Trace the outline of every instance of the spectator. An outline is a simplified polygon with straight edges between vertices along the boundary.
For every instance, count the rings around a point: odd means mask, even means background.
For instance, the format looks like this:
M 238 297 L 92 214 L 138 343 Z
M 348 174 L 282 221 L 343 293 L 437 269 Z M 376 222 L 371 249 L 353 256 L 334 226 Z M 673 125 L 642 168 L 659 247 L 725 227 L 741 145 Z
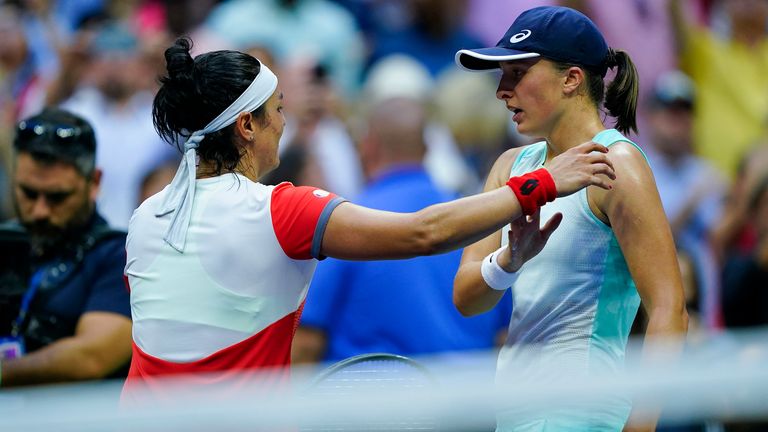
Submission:
M 299 362 L 333 361 L 360 354 L 374 352 L 386 352 L 404 355 L 415 355 L 474 349 L 486 349 L 493 346 L 495 336 L 506 327 L 511 310 L 509 301 L 487 314 L 467 320 L 461 316 L 452 304 L 452 290 L 453 274 L 458 268 L 461 252 L 455 251 L 446 254 L 395 261 L 357 262 L 329 259 L 319 265 L 311 286 L 293 347 L 293 360 Z M 369 117 L 368 133 L 360 145 L 364 168 L 373 177 L 356 202 L 366 207 L 397 212 L 414 212 L 430 205 L 456 199 L 435 186 L 422 164 L 426 151 L 424 139 L 427 117 L 424 107 L 413 99 L 393 98 L 381 102 L 373 108 Z
M 768 257 L 768 170 L 764 169 L 762 178 L 751 193 L 749 215 L 754 222 L 754 226 L 757 238 L 756 246 L 749 253 L 736 253 L 728 258 L 725 265 L 723 280 L 723 295 L 725 324 L 730 327 L 763 326 L 768 324 Z
M 728 192 L 723 214 L 713 232 L 713 243 L 721 262 L 725 261 L 730 254 L 749 254 L 757 246 L 757 237 L 750 211 L 753 191 L 757 190 L 759 184 L 765 174 L 766 166 L 768 166 L 768 142 L 764 139 L 742 157 L 736 177 Z
M 759 291 L 749 291 L 761 268 L 759 261 L 761 248 L 765 243 L 765 231 L 764 222 L 760 218 L 760 200 L 768 174 L 768 145 L 763 142 L 745 154 L 741 161 L 737 178 L 730 189 L 723 215 L 714 231 L 714 244 L 724 265 L 722 295 L 725 326 L 750 325 L 755 322 L 755 306 L 759 309 L 761 300 Z
M 648 142 L 648 157 L 654 173 L 660 196 L 678 248 L 684 251 L 690 258 L 699 288 L 699 304 L 693 308 L 700 312 L 704 328 L 714 329 L 720 325 L 719 294 L 719 266 L 715 252 L 711 245 L 711 234 L 721 214 L 725 191 L 725 182 L 720 173 L 707 161 L 693 154 L 691 128 L 693 112 L 696 101 L 693 82 L 680 71 L 672 71 L 660 76 L 652 90 L 653 98 L 647 107 L 649 129 L 646 135 Z
M 326 68 L 310 60 L 291 62 L 280 69 L 281 75 L 285 77 L 285 98 L 284 102 L 287 121 L 286 128 L 280 143 L 279 154 L 285 163 L 263 181 L 268 184 L 276 184 L 282 181 L 289 181 L 305 184 L 309 183 L 333 191 L 347 197 L 354 197 L 359 193 L 364 181 L 358 153 L 346 126 L 338 113 L 339 96 L 331 81 Z
M 417 59 L 401 54 L 393 54 L 377 61 L 370 70 L 364 87 L 362 101 L 364 106 L 374 106 L 387 99 L 394 97 L 405 97 L 425 105 L 426 110 L 439 113 L 440 97 L 448 90 L 436 88 L 436 83 L 427 70 Z M 430 115 L 424 131 L 426 150 L 423 163 L 432 180 L 439 188 L 464 195 L 477 192 L 480 188 L 480 181 L 465 158 L 454 137 L 453 130 L 449 128 L 451 119 L 442 118 L 438 115 Z M 473 97 L 462 89 L 456 89 L 462 91 L 462 106 L 472 106 Z M 489 126 L 487 122 L 479 126 L 483 128 Z
M 70 66 L 82 68 L 79 74 L 72 74 L 65 70 L 61 72 L 68 82 L 59 85 L 74 88 L 74 94 L 60 106 L 85 118 L 93 125 L 99 146 L 96 157 L 97 164 L 106 171 L 98 201 L 99 209 L 112 227 L 123 229 L 127 228 L 129 219 L 137 203 L 141 179 L 149 169 L 177 156 L 172 148 L 163 143 L 153 127 L 151 111 L 152 95 L 147 91 L 142 91 L 143 78 L 147 71 L 143 69 L 138 52 L 138 39 L 131 31 L 115 23 L 107 23 L 98 28 L 88 46 L 88 56 L 84 67 L 74 63 Z
M 658 78 L 665 72 L 677 67 L 677 54 L 675 50 L 674 37 L 665 0 L 634 0 L 627 2 L 611 0 L 559 0 L 563 5 L 575 8 L 583 12 L 595 22 L 604 34 L 609 45 L 623 48 L 630 54 L 638 70 L 639 81 L 639 106 L 647 105 L 653 97 L 653 89 Z M 644 111 L 640 110 L 638 114 L 638 143 L 644 148 L 649 138 L 644 135 L 649 126 Z M 690 0 L 685 2 L 683 9 L 687 16 L 702 16 L 701 0 Z
M 558 0 L 520 0 L 500 2 L 496 0 L 469 0 L 465 19 L 467 28 L 481 39 L 481 43 L 485 45 L 491 45 L 497 43 L 499 34 L 503 34 L 509 26 L 510 19 L 517 16 L 526 10 L 539 6 L 554 6 L 558 4 Z
M 481 46 L 482 42 L 464 28 L 463 20 L 465 15 L 466 5 L 466 0 L 412 0 L 405 3 L 411 19 L 403 24 L 402 28 L 384 28 L 372 35 L 372 52 L 369 60 L 371 64 L 384 57 L 398 53 L 408 55 L 419 60 L 428 69 L 434 78 L 448 68 L 453 68 L 452 60 L 455 53 L 458 49 L 468 46 Z
M 2 82 L 0 89 L 0 126 L 13 124 L 22 118 L 26 117 L 42 109 L 45 96 L 45 87 L 35 58 L 32 54 L 24 29 L 20 22 L 21 16 L 19 9 L 8 5 L 0 6 L 0 75 Z
M 693 25 L 684 19 L 680 0 L 671 0 L 670 4 L 678 48 L 681 56 L 681 67 L 693 78 L 698 90 L 697 107 L 694 113 L 694 140 L 697 152 L 731 177 L 735 174 L 738 160 L 750 145 L 762 136 L 768 116 L 768 82 L 765 78 L 765 66 L 768 62 L 768 37 L 765 32 L 768 19 L 768 2 L 761 0 L 719 0 L 717 4 L 722 6 L 728 26 L 727 34 L 717 33 L 711 29 Z
M 355 93 L 359 85 L 363 59 L 363 40 L 353 16 L 344 8 L 328 0 L 230 0 L 219 5 L 212 12 L 206 24 L 209 30 L 237 47 L 263 46 L 273 52 L 279 63 L 289 63 L 299 58 L 311 57 L 314 62 L 324 66 L 335 88 L 340 89 L 344 95 L 351 95 Z
M 20 228 L 27 233 L 31 247 L 31 278 L 10 334 L 18 344 L 17 358 L 4 358 L 1 367 L 1 386 L 13 386 L 105 378 L 126 370 L 131 351 L 131 328 L 129 298 L 122 276 L 125 260 L 125 233 L 112 230 L 95 209 L 95 200 L 99 190 L 101 171 L 95 168 L 96 140 L 91 126 L 79 117 L 59 109 L 48 109 L 19 123 L 14 141 L 15 157 L 13 188 Z

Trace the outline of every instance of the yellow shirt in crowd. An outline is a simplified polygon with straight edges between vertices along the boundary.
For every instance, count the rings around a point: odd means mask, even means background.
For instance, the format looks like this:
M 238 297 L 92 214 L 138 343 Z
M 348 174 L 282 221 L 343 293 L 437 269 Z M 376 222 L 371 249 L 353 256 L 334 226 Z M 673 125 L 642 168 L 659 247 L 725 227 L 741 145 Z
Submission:
M 688 31 L 680 65 L 696 82 L 697 96 L 694 117 L 694 142 L 696 152 L 709 160 L 731 178 L 735 175 L 739 160 L 749 148 L 768 133 L 768 38 L 763 39 L 757 46 L 752 47 L 716 36 L 711 30 L 700 28 Z

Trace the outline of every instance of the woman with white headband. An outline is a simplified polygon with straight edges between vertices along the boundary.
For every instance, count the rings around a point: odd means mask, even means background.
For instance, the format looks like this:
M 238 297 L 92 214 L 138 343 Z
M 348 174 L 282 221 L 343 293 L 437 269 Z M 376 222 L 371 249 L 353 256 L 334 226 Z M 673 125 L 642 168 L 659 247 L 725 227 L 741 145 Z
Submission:
M 287 369 L 293 335 L 316 263 L 325 256 L 363 260 L 400 258 L 439 253 L 458 248 L 493 232 L 521 214 L 521 207 L 536 207 L 590 185 L 607 189 L 614 175 L 603 146 L 588 142 L 556 158 L 546 169 L 510 180 L 509 184 L 492 191 L 405 215 L 359 207 L 323 190 L 284 183 L 273 187 L 261 184 L 258 179 L 278 165 L 278 143 L 284 127 L 281 92 L 275 75 L 255 58 L 236 51 L 217 51 L 191 58 L 189 41 L 181 38 L 165 52 L 168 72 L 154 101 L 153 116 L 157 130 L 168 142 L 183 142 L 184 159 L 171 185 L 147 200 L 135 211 L 128 228 L 126 277 L 131 291 L 134 345 L 131 368 L 124 395 L 130 398 L 134 388 L 143 387 L 155 393 L 164 393 L 157 377 L 187 373 L 191 383 L 207 384 L 235 376 L 241 381 L 261 368 Z

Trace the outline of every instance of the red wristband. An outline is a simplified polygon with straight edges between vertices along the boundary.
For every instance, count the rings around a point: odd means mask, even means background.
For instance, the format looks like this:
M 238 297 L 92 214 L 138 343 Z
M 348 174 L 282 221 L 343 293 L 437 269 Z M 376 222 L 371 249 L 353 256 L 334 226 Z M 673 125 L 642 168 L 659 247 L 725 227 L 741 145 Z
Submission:
M 524 215 L 533 215 L 542 205 L 554 200 L 557 196 L 557 190 L 553 179 L 550 173 L 546 169 L 542 168 L 535 171 L 519 176 L 511 177 L 506 184 L 514 191 L 521 206 Z

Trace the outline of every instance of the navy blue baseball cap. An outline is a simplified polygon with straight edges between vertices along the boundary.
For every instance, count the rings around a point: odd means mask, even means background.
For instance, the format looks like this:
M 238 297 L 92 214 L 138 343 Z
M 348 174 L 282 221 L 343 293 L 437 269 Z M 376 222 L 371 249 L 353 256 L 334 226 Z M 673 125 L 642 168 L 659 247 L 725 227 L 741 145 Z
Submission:
M 456 53 L 455 60 L 460 67 L 472 71 L 485 71 L 499 68 L 499 62 L 538 57 L 544 57 L 555 61 L 580 65 L 604 76 L 607 69 L 606 64 L 609 48 L 603 36 L 594 23 L 582 13 L 566 7 L 545 6 L 530 9 L 519 15 L 495 47 L 474 49 L 462 49 Z

